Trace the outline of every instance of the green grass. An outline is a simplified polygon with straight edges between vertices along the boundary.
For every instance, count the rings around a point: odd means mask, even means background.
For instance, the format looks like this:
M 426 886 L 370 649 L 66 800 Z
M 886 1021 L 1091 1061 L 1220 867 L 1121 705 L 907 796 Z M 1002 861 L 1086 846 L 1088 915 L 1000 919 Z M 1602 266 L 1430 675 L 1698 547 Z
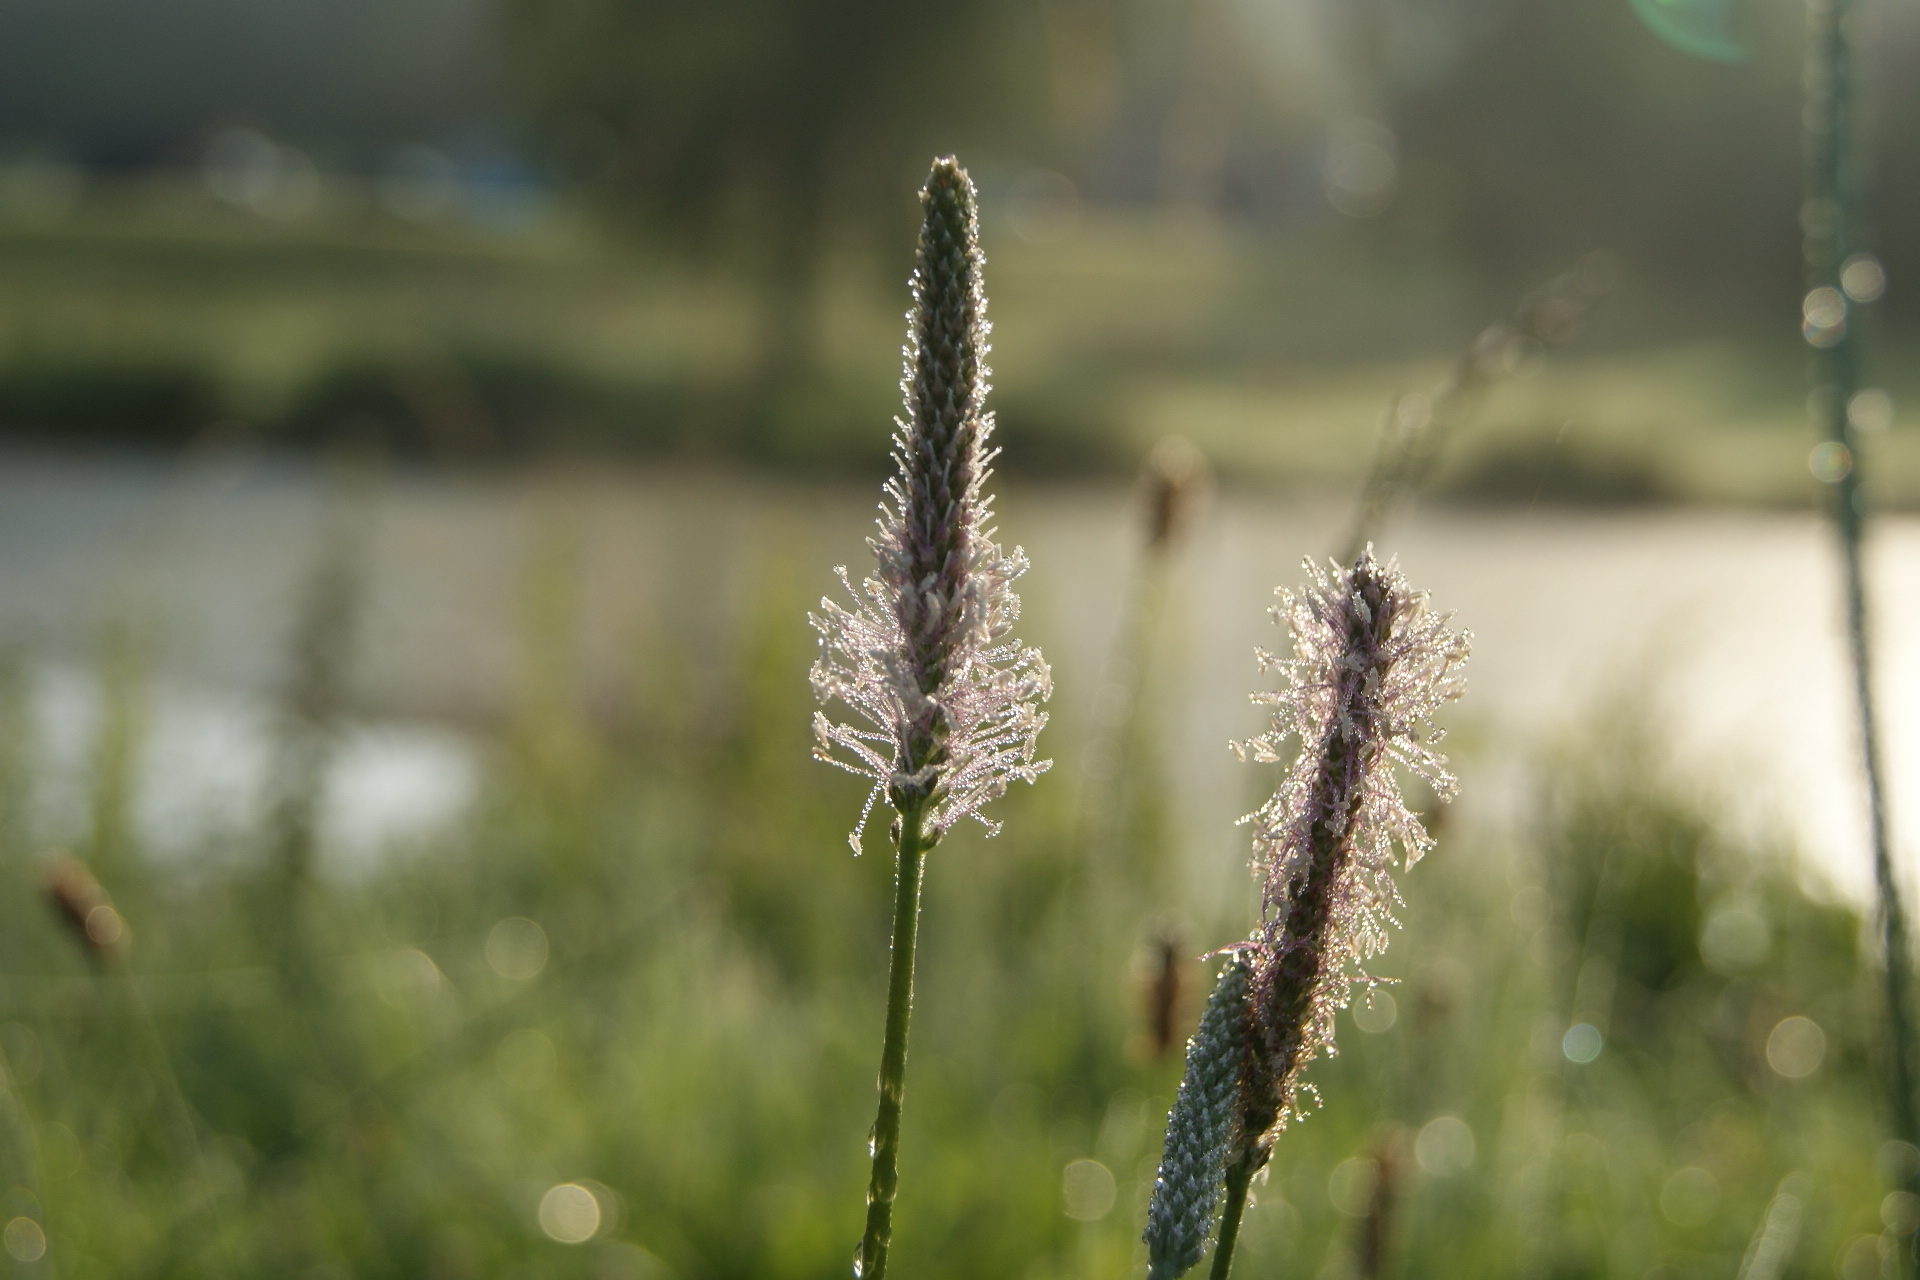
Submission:
M 0 1044 L 12 1089 L 0 1130 L 10 1215 L 42 1221 L 51 1250 L 23 1275 L 818 1278 L 846 1274 L 860 1226 L 892 887 L 889 861 L 846 849 L 862 786 L 808 759 L 805 605 L 770 586 L 727 651 L 644 648 L 628 700 L 589 721 L 570 693 L 569 568 L 554 563 L 529 614 L 523 710 L 491 739 L 484 798 L 462 826 L 422 847 L 397 849 L 363 880 L 315 882 L 288 907 L 271 871 L 272 832 L 244 830 L 191 866 L 149 862 L 111 803 L 91 830 L 54 827 L 29 729 L 9 699 L 0 777 Z M 1807 1214 L 1784 1275 L 1827 1275 L 1852 1242 L 1881 1232 L 1872 991 L 1853 911 L 1807 896 L 1785 851 L 1735 840 L 1736 824 L 1675 781 L 1646 734 L 1615 720 L 1589 723 L 1577 744 L 1537 753 L 1535 822 L 1517 831 L 1442 825 L 1439 850 L 1405 878 L 1406 926 L 1379 967 L 1398 1019 L 1374 1034 L 1340 1018 L 1340 1056 L 1310 1069 L 1325 1106 L 1284 1135 L 1245 1232 L 1238 1276 L 1351 1276 L 1368 1218 L 1349 1160 L 1390 1160 L 1398 1171 L 1381 1276 L 1732 1276 L 1774 1190 L 1791 1171 L 1805 1174 Z M 1058 770 L 1001 803 L 1002 837 L 958 831 L 930 857 L 894 1257 L 900 1276 L 1088 1280 L 1139 1274 L 1142 1212 L 1180 1057 L 1142 1052 L 1143 978 L 1169 916 L 1185 916 L 1180 952 L 1191 956 L 1243 934 L 1253 893 L 1223 912 L 1191 896 L 1202 876 L 1172 864 L 1151 694 L 1131 729 L 1095 845 L 1075 808 L 1083 743 L 1070 721 L 1048 731 Z M 54 839 L 91 858 L 133 931 L 125 965 L 95 966 L 40 900 L 37 866 Z M 538 1213 L 549 1187 L 585 1182 L 605 1207 L 599 1235 L 579 1245 L 549 1239 Z M 1820 1069 L 1796 1082 L 1768 1066 L 1767 1036 L 1788 1015 L 1812 1016 L 1828 1037 Z M 1475 1152 L 1463 1169 L 1422 1168 L 1420 1134 L 1440 1115 L 1466 1122 Z M 1765 946 L 1733 962 L 1700 941 L 1733 905 L 1764 921 Z M 1607 1047 L 1590 1065 L 1568 1062 L 1560 1038 L 1576 1017 L 1603 1025 Z M 515 918 L 538 922 L 550 951 L 537 967 L 497 928 Z M 1183 1032 L 1197 1013 L 1203 966 L 1187 961 Z M 96 788 L 124 787 L 116 747 Z

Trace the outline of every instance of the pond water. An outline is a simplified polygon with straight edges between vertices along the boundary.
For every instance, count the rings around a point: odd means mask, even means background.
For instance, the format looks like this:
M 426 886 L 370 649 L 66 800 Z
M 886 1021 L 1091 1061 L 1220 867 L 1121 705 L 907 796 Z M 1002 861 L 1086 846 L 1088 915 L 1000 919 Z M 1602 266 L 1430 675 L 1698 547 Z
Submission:
M 478 788 L 485 728 L 512 713 L 548 636 L 561 637 L 562 666 L 590 704 L 621 698 L 655 652 L 724 656 L 748 627 L 790 626 L 804 646 L 804 609 L 832 586 L 831 565 L 863 563 L 875 488 L 691 472 L 582 470 L 509 477 L 385 477 L 350 521 L 366 545 L 344 733 L 328 793 L 326 839 L 342 867 L 455 819 Z M 1738 511 L 1578 512 L 1539 510 L 1413 512 L 1382 544 L 1475 638 L 1468 697 L 1450 718 L 1467 783 L 1461 821 L 1509 818 L 1522 811 L 1526 761 L 1610 709 L 1649 715 L 1677 778 L 1724 794 L 1752 830 L 1787 832 L 1837 890 L 1863 898 L 1869 881 L 1864 818 L 1831 533 L 1813 514 Z M 329 539 L 340 491 L 315 468 L 243 458 L 172 462 L 0 455 L 0 642 L 25 659 L 52 776 L 50 830 L 78 823 L 91 738 L 99 721 L 102 638 L 120 627 L 150 672 L 141 814 L 157 847 L 189 854 L 257 809 L 298 612 Z M 1258 780 L 1225 752 L 1226 740 L 1255 731 L 1253 646 L 1280 642 L 1265 612 L 1275 585 L 1297 583 L 1301 557 L 1328 551 L 1345 515 L 1343 502 L 1227 492 L 1214 500 L 1176 561 L 1161 679 L 1166 757 L 1196 878 L 1237 886 L 1246 837 L 1231 824 L 1251 803 Z M 1045 647 L 1058 683 L 1055 754 L 1082 740 L 1141 556 L 1134 497 L 1127 489 L 1009 484 L 1000 503 L 1000 531 L 1032 556 L 1022 634 Z M 1920 522 L 1891 518 L 1877 524 L 1869 556 L 1897 851 L 1914 849 L 1920 822 Z

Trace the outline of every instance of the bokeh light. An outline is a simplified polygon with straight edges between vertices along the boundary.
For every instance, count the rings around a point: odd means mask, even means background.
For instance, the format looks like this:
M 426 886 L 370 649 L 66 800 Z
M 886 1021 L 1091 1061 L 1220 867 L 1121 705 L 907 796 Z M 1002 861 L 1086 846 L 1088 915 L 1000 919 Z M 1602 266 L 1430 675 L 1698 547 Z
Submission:
M 1442 1115 L 1428 1122 L 1420 1131 L 1415 1143 L 1415 1154 L 1420 1167 L 1428 1173 L 1444 1177 L 1463 1174 L 1474 1165 L 1477 1149 L 1474 1134 L 1466 1122 L 1458 1117 Z
M 1372 1205 L 1380 1173 L 1378 1161 L 1367 1157 L 1352 1157 L 1335 1166 L 1328 1180 L 1328 1197 L 1333 1206 L 1343 1215 L 1350 1218 L 1362 1218 Z
M 1860 303 L 1870 303 L 1879 300 L 1885 291 L 1887 283 L 1885 268 L 1873 254 L 1861 253 L 1850 257 L 1843 263 L 1840 273 L 1841 288 L 1850 300 Z
M 1101 1162 L 1090 1159 L 1078 1159 L 1066 1164 L 1062 1176 L 1062 1198 L 1064 1211 L 1067 1217 L 1084 1222 L 1098 1221 L 1106 1216 L 1114 1207 L 1117 1195 L 1116 1181 L 1111 1171 Z
M 568 1244 L 580 1244 L 593 1238 L 601 1229 L 602 1213 L 599 1201 L 589 1189 L 577 1183 L 563 1183 L 552 1187 L 543 1195 L 538 1208 L 538 1221 L 543 1232 L 555 1241 Z
M 1708 919 L 1701 934 L 1700 945 L 1702 957 L 1712 969 L 1730 975 L 1752 970 L 1766 958 L 1772 937 L 1767 922 L 1755 907 L 1740 902 L 1717 909 Z
M 0 1233 L 0 1240 L 11 1257 L 22 1263 L 30 1263 L 40 1260 L 47 1252 L 47 1241 L 43 1228 L 32 1217 L 18 1216 L 9 1221 Z
M 1398 145 L 1392 130 L 1378 121 L 1356 117 L 1337 122 L 1328 132 L 1323 168 L 1324 192 L 1329 203 L 1339 212 L 1351 218 L 1373 218 L 1383 213 L 1394 202 L 1399 180 Z
M 1567 1060 L 1577 1064 L 1592 1063 L 1600 1054 L 1604 1044 L 1602 1033 L 1590 1023 L 1578 1023 L 1568 1029 L 1562 1039 L 1562 1050 Z
M 1683 1227 L 1696 1227 L 1711 1222 L 1720 1204 L 1721 1192 L 1719 1181 L 1705 1168 L 1689 1166 L 1673 1173 L 1662 1185 L 1659 1195 L 1660 1211 L 1670 1222 Z
M 1803 1016 L 1796 1015 L 1783 1019 L 1773 1028 L 1766 1042 L 1766 1055 L 1769 1065 L 1781 1076 L 1795 1080 L 1804 1079 L 1818 1070 L 1825 1058 L 1827 1045 L 1825 1033 L 1817 1023 Z
M 892 895 L 883 798 L 859 860 L 843 844 L 867 791 L 811 759 L 808 611 L 844 563 L 858 582 L 889 444 L 920 181 L 934 149 L 955 148 L 981 188 L 1002 537 L 1031 556 L 1021 631 L 1055 663 L 1044 778 L 995 804 L 1001 835 L 956 826 L 930 858 L 896 1229 L 898 1270 L 922 1280 L 1135 1274 L 1166 1118 L 1223 947 L 1261 912 L 1238 819 L 1272 780 L 1218 750 L 1247 731 L 1272 588 L 1361 530 L 1476 636 L 1465 701 L 1443 717 L 1461 796 L 1409 795 L 1438 843 L 1404 881 L 1391 943 L 1352 990 L 1248 1209 L 1234 1275 L 1880 1276 L 1914 1231 L 1920 1152 L 1887 1129 L 1871 951 L 1872 861 L 1825 508 L 1848 495 L 1874 516 L 1870 557 L 1893 847 L 1920 840 L 1916 562 L 1920 463 L 1894 412 L 1914 376 L 1920 24 L 1863 27 L 1857 112 L 1829 111 L 1795 11 L 1744 1 L 937 6 L 675 5 L 29 0 L 0 17 L 0 1089 L 16 1131 L 0 1243 L 21 1276 L 192 1274 L 630 1280 L 843 1275 L 862 1209 Z M 1805 197 L 1801 126 L 1860 120 L 1858 189 Z M 37 876 L 60 850 L 100 891 L 49 898 Z M 1805 366 L 1854 368 L 1808 395 Z
M 1803 335 L 1808 343 L 1818 348 L 1832 347 L 1843 339 L 1847 331 L 1847 302 L 1841 291 L 1831 286 L 1819 286 L 1808 292 L 1803 300 Z
M 1065 175 L 1049 169 L 1030 169 L 1020 175 L 1008 189 L 1004 203 L 1007 226 L 1022 240 L 1035 245 L 1054 245 L 1070 236 L 1079 224 L 1082 216 L 1082 202 L 1075 184 Z
M 488 964 L 500 977 L 513 981 L 527 981 L 539 975 L 546 965 L 549 953 L 549 944 L 545 930 L 534 920 L 513 916 L 494 925 L 486 940 L 485 953 Z
M 1837 441 L 1824 441 L 1812 447 L 1808 456 L 1808 469 L 1815 479 L 1827 484 L 1834 484 L 1846 478 L 1852 472 L 1853 460 L 1852 451 L 1844 444 Z
M 1372 1034 L 1381 1034 L 1391 1029 L 1395 1024 L 1397 1017 L 1397 1006 L 1393 997 L 1385 991 L 1376 988 L 1355 999 L 1351 1007 L 1355 1024 L 1363 1031 Z
M 1854 430 L 1870 434 L 1880 434 L 1892 428 L 1895 416 L 1895 407 L 1891 395 L 1882 388 L 1868 388 L 1855 393 L 1848 403 L 1847 418 Z

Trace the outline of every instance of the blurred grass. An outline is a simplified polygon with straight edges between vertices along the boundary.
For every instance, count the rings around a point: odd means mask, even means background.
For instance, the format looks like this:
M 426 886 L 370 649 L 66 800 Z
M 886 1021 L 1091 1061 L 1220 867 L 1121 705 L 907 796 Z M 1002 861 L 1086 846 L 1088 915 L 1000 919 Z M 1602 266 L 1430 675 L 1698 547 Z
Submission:
M 242 831 L 189 865 L 149 860 L 124 822 L 96 817 L 89 832 L 55 829 L 22 700 L 0 696 L 0 1039 L 15 1121 L 0 1130 L 10 1216 L 42 1221 L 51 1247 L 20 1273 L 82 1276 L 813 1277 L 844 1275 L 858 1230 L 884 973 L 891 865 L 845 847 L 862 785 L 810 761 L 804 605 L 772 570 L 735 644 L 721 653 L 646 646 L 623 704 L 584 714 L 571 659 L 580 570 L 559 530 L 528 561 L 521 710 L 488 741 L 489 777 L 474 813 L 444 838 L 392 852 L 360 879 L 317 878 L 290 899 L 275 888 L 275 830 Z M 1248 1225 L 1240 1265 L 1249 1276 L 1732 1276 L 1782 1178 L 1801 1172 L 1807 1213 L 1780 1275 L 1879 1276 L 1883 1202 L 1872 1099 L 1872 998 L 1854 911 L 1808 894 L 1788 852 L 1729 835 L 1746 827 L 1679 780 L 1629 706 L 1537 757 L 1535 820 L 1510 832 L 1440 825 L 1438 852 L 1406 878 L 1406 926 L 1379 967 L 1397 1017 L 1370 1032 L 1341 1017 L 1341 1056 L 1311 1069 L 1325 1108 L 1286 1134 Z M 1061 770 L 1003 802 L 1004 836 L 956 831 L 931 859 L 895 1248 L 903 1276 L 1091 1279 L 1139 1273 L 1137 1235 L 1179 1058 L 1143 1055 L 1144 983 L 1172 915 L 1189 956 L 1243 933 L 1253 893 L 1225 914 L 1191 898 L 1192 870 L 1166 867 L 1149 697 L 1126 739 L 1120 815 L 1083 843 L 1071 724 L 1047 744 Z M 128 960 L 97 965 L 44 906 L 35 878 L 53 840 L 90 852 L 132 931 Z M 92 813 L 112 814 L 140 726 L 141 668 L 116 646 L 101 667 L 108 698 Z M 568 1181 L 589 1187 L 604 1215 L 593 1241 L 559 1244 L 540 1228 L 542 1196 Z M 1769 1066 L 1769 1034 L 1794 1014 L 1825 1029 L 1825 1059 L 1802 1080 Z M 1602 1029 L 1606 1048 L 1588 1065 L 1568 1061 L 1560 1037 L 1578 1019 Z M 1352 1189 L 1395 1169 L 1391 1208 Z M 1184 1033 L 1202 975 L 1187 961 Z M 1368 1231 L 1387 1248 L 1363 1268 Z
M 757 314 L 752 297 L 729 275 L 617 245 L 560 215 L 521 235 L 413 228 L 350 210 L 283 225 L 221 211 L 184 182 L 103 190 L 60 222 L 0 224 L 0 429 L 18 438 L 163 446 L 256 442 L 297 446 L 378 426 L 401 451 L 451 461 L 509 458 L 561 448 L 734 458 L 784 468 L 871 468 L 882 455 L 875 427 L 894 412 L 901 283 L 846 254 L 830 269 L 820 310 L 820 374 L 802 385 L 762 388 L 753 383 Z M 1027 244 L 1001 229 L 990 202 L 986 229 L 996 328 L 997 403 L 1010 468 L 1058 473 L 1125 472 L 1155 439 L 1178 432 L 1196 440 L 1230 481 L 1300 490 L 1350 485 L 1362 471 L 1392 393 L 1432 388 L 1457 353 L 1525 287 L 1488 284 L 1430 244 L 1382 242 L 1333 225 L 1279 240 L 1167 215 L 1092 214 L 1058 244 Z M 1809 499 L 1805 397 L 1797 334 L 1713 311 L 1711 300 L 1670 297 L 1628 267 L 1625 286 L 1582 343 L 1500 388 L 1458 449 L 1440 487 L 1457 501 L 1630 503 L 1684 501 L 1798 506 Z M 1883 504 L 1920 506 L 1920 448 L 1898 429 L 1875 439 L 1869 474 Z M 1901 339 L 1872 360 L 1899 404 L 1912 398 Z

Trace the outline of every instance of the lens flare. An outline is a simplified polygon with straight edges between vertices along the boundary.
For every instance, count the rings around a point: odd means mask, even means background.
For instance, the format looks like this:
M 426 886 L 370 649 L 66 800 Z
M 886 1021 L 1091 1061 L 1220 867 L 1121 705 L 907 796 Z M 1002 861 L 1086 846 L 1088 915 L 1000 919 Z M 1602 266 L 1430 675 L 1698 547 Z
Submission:
M 1645 25 L 1664 42 L 1690 55 L 1712 61 L 1731 63 L 1745 61 L 1750 51 L 1734 30 L 1734 11 L 1738 0 L 1629 0 L 1632 9 Z

